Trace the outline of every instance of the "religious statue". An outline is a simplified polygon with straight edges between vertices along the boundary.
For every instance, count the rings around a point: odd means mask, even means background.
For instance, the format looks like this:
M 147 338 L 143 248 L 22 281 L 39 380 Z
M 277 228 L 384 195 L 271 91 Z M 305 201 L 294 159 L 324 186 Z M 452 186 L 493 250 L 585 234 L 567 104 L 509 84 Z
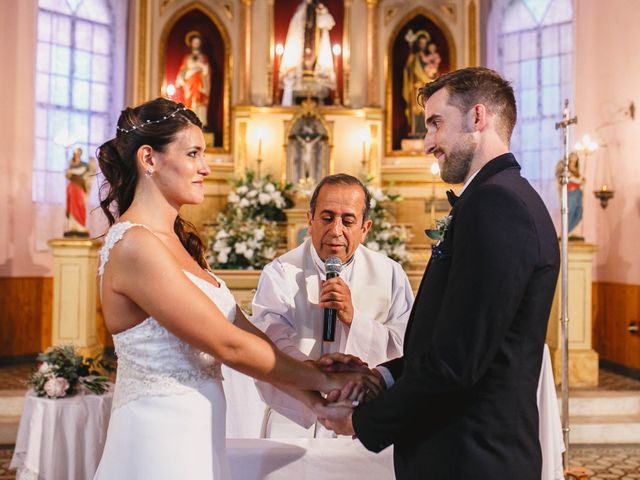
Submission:
M 75 236 L 82 237 L 88 237 L 88 231 L 86 227 L 87 213 L 88 194 L 96 172 L 96 160 L 92 157 L 88 163 L 81 160 L 82 153 L 82 149 L 76 148 L 70 161 L 69 166 L 64 173 L 69 182 L 67 186 L 66 214 L 68 221 L 67 231 L 64 234 L 65 237 Z
M 572 152 L 569 156 L 569 175 L 567 187 L 568 201 L 568 232 L 570 233 L 575 230 L 578 225 L 581 221 L 583 216 L 583 195 L 582 188 L 586 181 L 582 174 L 581 176 L 579 158 L 577 152 Z M 556 169 L 556 177 L 560 186 L 564 167 L 564 160 L 560 160 L 557 164 Z M 582 240 L 583 238 L 578 235 L 571 235 L 570 239 Z
M 314 184 L 327 174 L 328 158 L 328 138 L 322 125 L 314 116 L 305 116 L 295 125 L 291 132 L 287 149 L 288 181 L 295 183 L 303 182 Z
M 423 136 L 425 132 L 425 127 L 422 120 L 423 110 L 417 103 L 418 90 L 426 84 L 434 80 L 438 75 L 441 61 L 441 57 L 437 50 L 437 45 L 431 41 L 431 35 L 425 30 L 421 30 L 415 33 L 410 29 L 405 36 L 405 40 L 409 43 L 410 52 L 407 58 L 403 73 L 402 97 L 405 102 L 405 115 L 410 127 L 410 137 L 415 138 Z
M 296 92 L 303 96 L 309 91 L 312 95 L 324 98 L 328 95 L 328 91 L 336 88 L 336 76 L 329 32 L 335 25 L 335 20 L 325 5 L 314 0 L 303 0 L 297 8 L 289 24 L 282 58 L 279 69 L 279 78 L 283 88 L 283 105 L 291 105 Z
M 298 141 L 300 145 L 301 170 L 301 174 L 300 178 L 305 179 L 310 178 L 314 178 L 312 174 L 315 169 L 314 167 L 316 155 L 314 153 L 316 143 L 321 139 L 321 135 L 315 133 L 311 127 L 304 125 L 302 134 L 295 135 L 295 137 Z
M 207 126 L 207 113 L 210 97 L 211 77 L 209 61 L 206 55 L 201 51 L 202 43 L 202 35 L 197 31 L 190 31 L 185 37 L 185 43 L 189 49 L 189 53 L 184 56 L 175 84 L 176 88 L 183 88 L 184 105 L 195 112 L 203 125 Z

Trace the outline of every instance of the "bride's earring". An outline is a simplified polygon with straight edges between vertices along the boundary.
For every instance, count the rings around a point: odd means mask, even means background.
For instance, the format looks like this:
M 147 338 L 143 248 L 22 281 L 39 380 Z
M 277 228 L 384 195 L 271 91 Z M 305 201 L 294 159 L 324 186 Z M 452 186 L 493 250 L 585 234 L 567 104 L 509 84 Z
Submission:
M 145 174 L 147 177 L 151 177 L 153 174 L 153 169 L 150 167 L 148 167 L 145 172 Z

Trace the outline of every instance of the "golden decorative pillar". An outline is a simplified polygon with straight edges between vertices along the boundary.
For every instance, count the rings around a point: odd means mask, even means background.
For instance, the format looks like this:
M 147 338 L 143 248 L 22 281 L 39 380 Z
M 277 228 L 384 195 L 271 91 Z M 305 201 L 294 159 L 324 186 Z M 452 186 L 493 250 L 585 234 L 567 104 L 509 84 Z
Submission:
M 351 12 L 352 0 L 344 0 L 344 25 L 343 29 L 342 52 L 343 82 L 343 104 L 346 108 L 350 106 L 350 32 Z
M 475 0 L 470 0 L 467 8 L 468 28 L 469 56 L 469 66 L 476 66 L 479 64 L 478 59 L 478 8 Z
M 594 387 L 598 385 L 598 354 L 592 348 L 592 273 L 593 257 L 596 250 L 594 245 L 582 242 L 569 242 L 568 249 L 568 312 L 569 360 L 569 386 L 574 387 Z M 547 342 L 549 346 L 552 360 L 554 375 L 557 384 L 561 379 L 561 344 L 562 346 L 560 315 L 561 284 L 559 279 L 550 315 L 547 336 Z
M 379 106 L 380 102 L 378 71 L 379 48 L 378 33 L 378 0 L 366 0 L 367 4 L 367 72 L 368 76 L 367 103 L 368 106 Z
M 53 250 L 53 269 L 54 273 L 53 288 L 52 345 L 73 344 L 78 347 L 82 355 L 93 357 L 102 351 L 102 346 L 97 343 L 96 329 L 97 285 L 96 273 L 98 268 L 98 250 L 103 242 L 93 239 L 53 239 L 48 242 Z
M 132 99 L 132 103 L 137 104 L 141 103 L 149 99 L 147 87 L 148 85 L 148 54 L 147 56 L 149 32 L 148 34 L 149 16 L 149 0 L 139 0 L 131 3 L 130 14 L 134 20 L 130 23 L 129 37 L 133 39 L 133 47 L 128 54 L 127 65 L 133 65 L 127 84 L 132 86 L 127 91 L 127 97 Z
M 275 48 L 274 33 L 274 28 L 273 24 L 274 20 L 274 0 L 267 0 L 267 34 L 268 42 L 266 42 L 267 54 L 266 56 L 269 60 L 267 66 L 267 105 L 273 105 L 274 101 L 274 97 L 273 93 L 274 87 L 273 83 L 274 77 L 273 73 L 274 67 L 274 52 Z
M 250 103 L 251 55 L 251 40 L 252 36 L 251 19 L 251 12 L 252 0 L 242 0 L 240 16 L 241 32 L 241 44 L 239 64 L 240 65 L 239 92 L 239 97 L 238 101 L 241 105 Z

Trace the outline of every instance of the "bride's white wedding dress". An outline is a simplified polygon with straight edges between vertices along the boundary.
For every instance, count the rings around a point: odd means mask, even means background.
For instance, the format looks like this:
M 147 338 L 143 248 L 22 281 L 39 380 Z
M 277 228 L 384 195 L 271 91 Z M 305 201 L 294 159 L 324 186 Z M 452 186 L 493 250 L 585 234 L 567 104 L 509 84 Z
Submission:
M 226 403 L 222 385 L 221 364 L 216 359 L 180 340 L 162 326 L 150 316 L 139 324 L 113 336 L 118 365 L 113 405 L 104 452 L 94 480 L 132 479 L 171 479 L 230 479 L 225 447 L 225 429 Z M 215 277 L 220 284 L 220 288 L 186 271 L 185 275 L 210 298 L 231 323 L 235 319 L 236 304 L 233 296 L 221 279 Z M 100 255 L 99 275 L 101 279 L 111 250 L 129 228 L 146 226 L 123 222 L 114 225 L 107 234 Z M 152 283 L 140 288 L 154 288 Z

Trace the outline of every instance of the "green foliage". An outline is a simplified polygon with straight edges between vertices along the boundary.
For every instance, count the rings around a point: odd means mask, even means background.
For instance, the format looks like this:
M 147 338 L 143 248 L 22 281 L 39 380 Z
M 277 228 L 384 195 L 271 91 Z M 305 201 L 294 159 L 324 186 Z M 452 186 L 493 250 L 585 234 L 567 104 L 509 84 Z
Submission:
M 38 368 L 30 377 L 27 382 L 35 391 L 38 396 L 46 396 L 51 399 L 66 396 L 74 393 L 79 385 L 83 385 L 98 396 L 108 390 L 108 378 L 104 375 L 114 371 L 113 365 L 99 356 L 95 358 L 85 358 L 78 354 L 75 346 L 69 345 L 62 345 L 50 348 L 37 356 L 37 361 L 41 363 Z

